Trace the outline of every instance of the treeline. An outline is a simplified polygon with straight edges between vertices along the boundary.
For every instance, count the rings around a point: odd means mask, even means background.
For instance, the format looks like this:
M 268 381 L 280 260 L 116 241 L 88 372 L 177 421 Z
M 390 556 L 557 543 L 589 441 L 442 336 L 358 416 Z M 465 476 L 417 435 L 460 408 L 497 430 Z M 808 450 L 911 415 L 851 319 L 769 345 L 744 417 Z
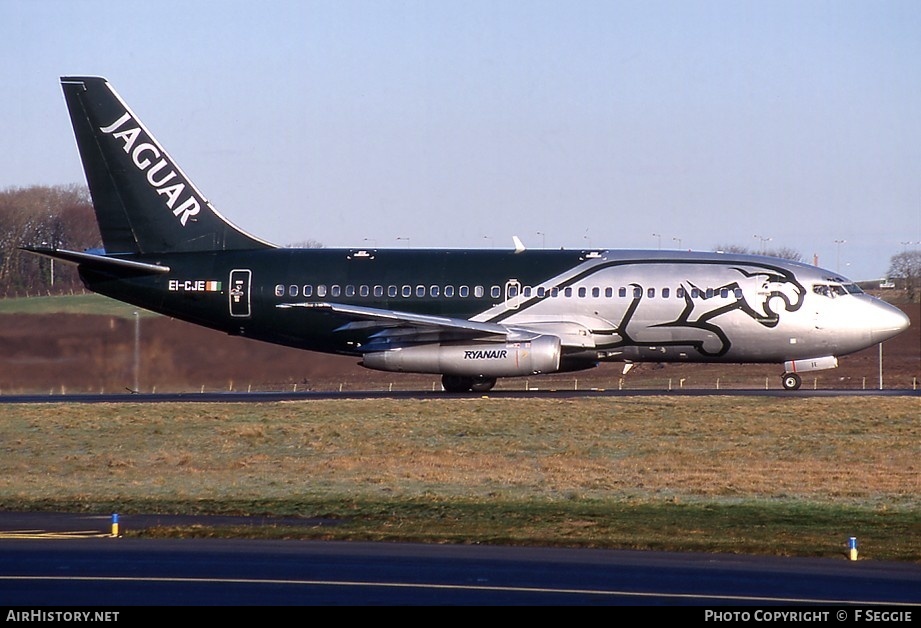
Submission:
M 764 249 L 760 251 L 752 251 L 749 247 L 738 245 L 720 245 L 712 249 L 716 252 L 739 254 L 757 254 L 789 260 L 797 262 L 802 262 L 806 261 L 803 255 L 797 250 L 787 247 L 783 247 Z
M 50 246 L 78 251 L 102 246 L 88 191 L 85 186 L 74 185 L 13 187 L 0 190 L 0 298 L 70 293 L 82 291 L 83 287 L 73 265 L 55 262 L 50 259 L 21 251 L 22 246 Z

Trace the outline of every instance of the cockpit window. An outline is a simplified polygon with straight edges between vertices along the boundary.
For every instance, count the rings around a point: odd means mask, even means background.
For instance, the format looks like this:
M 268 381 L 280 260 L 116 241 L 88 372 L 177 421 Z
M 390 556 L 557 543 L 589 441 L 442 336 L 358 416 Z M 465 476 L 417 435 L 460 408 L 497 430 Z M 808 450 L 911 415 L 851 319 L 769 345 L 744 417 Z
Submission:
M 863 290 L 855 283 L 848 283 L 843 286 L 846 291 L 850 294 L 862 294 Z
M 837 284 L 828 284 L 818 283 L 813 286 L 813 293 L 830 298 L 836 298 L 848 294 L 850 290 L 846 290 L 844 286 Z

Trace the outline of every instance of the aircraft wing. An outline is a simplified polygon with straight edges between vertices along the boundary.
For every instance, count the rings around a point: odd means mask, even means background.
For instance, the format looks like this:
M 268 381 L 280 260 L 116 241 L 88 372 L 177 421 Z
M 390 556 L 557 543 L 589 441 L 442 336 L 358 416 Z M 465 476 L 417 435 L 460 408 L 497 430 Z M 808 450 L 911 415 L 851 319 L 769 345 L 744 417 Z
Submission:
M 563 346 L 572 349 L 594 349 L 596 336 L 609 337 L 610 341 L 621 340 L 615 328 L 607 321 L 582 317 L 577 320 L 532 321 L 508 325 L 457 318 L 430 315 L 328 302 L 301 302 L 280 304 L 276 306 L 283 309 L 302 308 L 339 314 L 352 319 L 335 331 L 366 331 L 371 343 L 387 341 L 409 343 L 437 342 L 451 340 L 505 340 L 511 342 L 532 340 L 536 337 L 550 335 L 559 338 Z
M 336 331 L 352 331 L 363 330 L 371 332 L 370 337 L 376 339 L 398 339 L 405 342 L 422 341 L 432 341 L 434 335 L 441 338 L 462 339 L 482 338 L 491 336 L 509 340 L 526 340 L 540 335 L 530 330 L 493 323 L 472 321 L 466 319 L 446 317 L 326 302 L 281 303 L 276 306 L 283 309 L 302 308 L 318 311 L 326 311 L 353 319 L 339 327 Z

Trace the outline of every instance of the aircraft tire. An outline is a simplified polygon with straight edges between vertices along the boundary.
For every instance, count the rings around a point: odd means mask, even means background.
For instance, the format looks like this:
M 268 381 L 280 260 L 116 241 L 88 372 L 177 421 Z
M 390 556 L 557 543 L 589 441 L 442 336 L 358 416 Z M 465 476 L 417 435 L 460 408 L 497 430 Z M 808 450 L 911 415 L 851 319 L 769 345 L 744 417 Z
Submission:
M 470 392 L 473 386 L 474 382 L 472 378 L 447 374 L 442 376 L 442 385 L 445 392 L 452 393 L 457 393 Z
M 802 381 L 799 375 L 795 373 L 785 373 L 782 378 L 782 384 L 785 390 L 797 390 L 800 388 Z
M 482 377 L 473 378 L 470 389 L 474 392 L 487 392 L 495 386 L 496 382 L 496 378 Z

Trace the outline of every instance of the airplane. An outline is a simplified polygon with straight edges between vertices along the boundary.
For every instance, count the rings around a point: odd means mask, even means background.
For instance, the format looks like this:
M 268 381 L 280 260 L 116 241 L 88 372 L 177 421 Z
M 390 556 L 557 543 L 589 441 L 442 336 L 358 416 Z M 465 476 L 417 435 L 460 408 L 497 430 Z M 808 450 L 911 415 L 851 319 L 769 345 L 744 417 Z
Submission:
M 790 391 L 801 387 L 801 373 L 837 367 L 839 357 L 874 345 L 905 331 L 910 321 L 900 310 L 868 294 L 838 273 L 801 263 L 765 256 L 678 251 L 527 249 L 516 236 L 511 249 L 282 248 L 243 232 L 216 211 L 104 77 L 62 77 L 61 82 L 102 239 L 102 250 L 73 251 L 43 246 L 22 247 L 28 251 L 74 264 L 87 289 L 155 312 L 231 334 L 311 351 L 353 356 L 371 370 L 440 374 L 445 392 L 488 392 L 498 379 L 583 370 L 608 361 L 624 363 L 624 373 L 635 363 L 775 363 L 783 366 L 781 385 Z

